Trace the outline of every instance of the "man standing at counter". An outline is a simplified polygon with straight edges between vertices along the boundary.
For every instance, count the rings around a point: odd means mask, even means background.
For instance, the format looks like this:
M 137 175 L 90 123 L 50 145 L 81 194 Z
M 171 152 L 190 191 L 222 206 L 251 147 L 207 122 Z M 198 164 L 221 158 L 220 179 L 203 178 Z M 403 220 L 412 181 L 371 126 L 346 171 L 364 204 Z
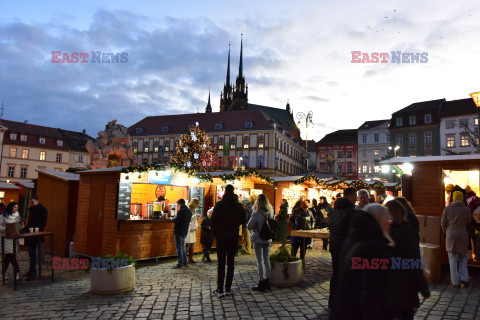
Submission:
M 192 212 L 190 210 L 185 204 L 185 199 L 180 199 L 176 202 L 180 208 L 175 218 L 173 218 L 174 226 L 174 239 L 177 253 L 178 257 L 178 264 L 174 268 L 178 269 L 187 266 L 187 257 L 185 245 L 185 239 L 188 233 L 190 221 L 192 216 Z
M 234 192 L 234 187 L 231 185 L 226 185 L 225 192 L 221 200 L 215 205 L 211 219 L 211 225 L 213 232 L 216 237 L 217 255 L 218 262 L 217 271 L 218 280 L 217 281 L 217 289 L 212 293 L 219 297 L 233 294 L 231 287 L 233 281 L 234 269 L 234 261 L 236 250 L 238 243 L 239 227 L 246 222 L 246 216 L 243 206 L 238 202 L 238 197 Z M 227 261 L 227 273 L 225 285 L 225 293 L 224 293 L 225 267 Z

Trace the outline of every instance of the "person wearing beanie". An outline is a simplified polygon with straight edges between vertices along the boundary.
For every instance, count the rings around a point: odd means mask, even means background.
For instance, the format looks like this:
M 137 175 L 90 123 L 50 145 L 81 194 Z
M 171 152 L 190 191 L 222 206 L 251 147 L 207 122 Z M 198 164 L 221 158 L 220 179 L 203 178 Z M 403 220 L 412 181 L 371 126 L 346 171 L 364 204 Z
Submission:
M 448 254 L 449 263 L 450 267 L 451 285 L 455 287 L 465 287 L 469 285 L 467 263 L 468 259 L 467 255 L 468 249 L 468 238 L 467 227 L 470 223 L 471 219 L 471 213 L 469 208 L 464 205 L 464 194 L 460 191 L 454 191 L 452 197 L 452 201 L 449 206 L 445 208 L 441 220 L 441 226 L 446 235 L 446 250 Z M 457 257 L 459 261 L 457 265 Z

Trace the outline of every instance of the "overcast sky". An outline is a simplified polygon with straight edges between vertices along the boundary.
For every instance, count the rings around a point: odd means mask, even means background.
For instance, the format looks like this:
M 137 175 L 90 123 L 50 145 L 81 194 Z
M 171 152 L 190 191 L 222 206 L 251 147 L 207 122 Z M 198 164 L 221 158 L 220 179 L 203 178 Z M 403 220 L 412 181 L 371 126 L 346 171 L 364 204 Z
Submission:
M 203 112 L 211 89 L 213 110 L 219 111 L 219 95 L 225 80 L 228 45 L 231 41 L 233 82 L 238 73 L 240 34 L 244 32 L 244 70 L 249 87 L 249 103 L 284 108 L 288 98 L 295 112 L 313 110 L 315 127 L 309 130 L 308 138 L 318 140 L 333 130 L 359 127 L 364 121 L 390 118 L 393 112 L 414 102 L 443 98 L 448 100 L 466 98 L 470 92 L 480 91 L 480 5 L 478 1 L 242 1 L 78 1 L 2 1 L 0 6 L 0 98 L 6 105 L 4 119 L 21 121 L 79 131 L 85 128 L 94 138 L 109 120 L 118 119 L 119 123 L 129 126 L 149 115 Z M 128 62 L 112 64 L 51 64 L 51 51 L 71 52 L 128 52 Z M 397 51 L 419 53 L 428 52 L 428 62 L 412 64 L 352 64 L 351 50 L 370 53 Z

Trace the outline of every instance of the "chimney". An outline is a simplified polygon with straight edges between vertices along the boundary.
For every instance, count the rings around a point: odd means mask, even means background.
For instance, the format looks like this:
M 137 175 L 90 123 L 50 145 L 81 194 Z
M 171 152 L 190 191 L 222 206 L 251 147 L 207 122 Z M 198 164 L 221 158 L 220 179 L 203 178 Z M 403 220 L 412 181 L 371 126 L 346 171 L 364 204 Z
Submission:
M 85 137 L 86 134 L 86 130 L 84 129 L 83 128 L 82 132 Z
M 24 124 L 28 124 L 28 120 L 24 120 Z

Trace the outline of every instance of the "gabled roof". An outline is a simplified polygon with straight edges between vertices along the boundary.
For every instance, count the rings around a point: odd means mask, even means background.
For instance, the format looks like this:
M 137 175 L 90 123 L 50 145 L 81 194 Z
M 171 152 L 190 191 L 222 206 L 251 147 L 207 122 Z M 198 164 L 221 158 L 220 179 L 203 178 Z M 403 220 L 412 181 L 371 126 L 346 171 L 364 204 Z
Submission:
M 358 129 L 359 130 L 367 130 L 372 129 L 385 123 L 389 123 L 390 121 L 390 119 L 386 119 L 388 120 L 381 120 L 367 121 L 362 124 Z
M 443 97 L 443 99 L 432 100 L 428 101 L 417 102 L 410 105 L 402 109 L 397 111 L 394 114 L 412 112 L 417 111 L 437 109 L 441 108 L 442 104 L 446 101 Z
M 446 101 L 443 105 L 441 111 L 441 117 L 455 116 L 458 115 L 477 114 L 477 108 L 472 98 L 466 98 L 468 99 L 463 99 L 450 101 Z
M 344 130 L 339 130 L 328 134 L 317 143 L 317 145 L 328 144 L 349 143 L 357 143 L 357 134 L 358 130 L 356 129 L 346 129 Z
M 248 104 L 248 110 L 259 110 L 263 112 L 276 121 L 280 125 L 285 129 L 290 131 L 294 131 L 298 130 L 295 122 L 291 114 L 285 109 L 276 108 L 265 106 L 254 104 Z
M 95 140 L 95 139 L 89 136 L 84 132 L 77 132 L 59 129 L 65 138 L 67 145 L 70 150 L 84 152 L 88 152 L 85 147 L 86 144 L 88 140 L 96 141 Z
M 44 174 L 58 178 L 63 180 L 70 181 L 79 181 L 80 177 L 78 174 L 62 171 L 48 170 L 43 170 L 37 169 L 36 171 L 40 173 L 44 173 Z
M 258 110 L 243 110 L 241 111 L 218 112 L 212 113 L 198 113 L 171 115 L 157 116 L 146 117 L 128 128 L 128 133 L 132 136 L 159 135 L 162 134 L 182 134 L 188 132 L 188 125 L 194 125 L 197 121 L 201 129 L 207 132 L 220 132 L 253 130 L 272 129 L 272 119 L 264 113 Z M 252 128 L 245 128 L 245 122 L 253 122 Z M 223 124 L 222 129 L 215 130 L 215 124 Z M 169 127 L 168 132 L 162 132 L 164 125 Z M 137 128 L 143 128 L 143 133 L 136 133 Z

